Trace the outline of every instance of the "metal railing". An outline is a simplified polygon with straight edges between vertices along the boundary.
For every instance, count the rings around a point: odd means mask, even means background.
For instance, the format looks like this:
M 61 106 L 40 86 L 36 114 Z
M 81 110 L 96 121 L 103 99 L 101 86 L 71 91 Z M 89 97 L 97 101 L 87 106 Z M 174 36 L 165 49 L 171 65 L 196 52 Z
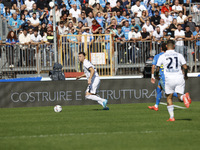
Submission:
M 148 41 L 142 41 L 134 42 L 128 41 L 118 42 L 114 42 L 112 36 L 113 35 L 85 35 L 62 36 L 58 48 L 58 62 L 62 64 L 64 72 L 83 72 L 82 67 L 78 61 L 78 53 L 82 51 L 86 53 L 87 58 L 94 64 L 98 72 L 102 76 L 127 75 L 139 74 L 143 72 L 145 66 L 148 60 L 160 52 L 161 43 L 158 43 L 150 40 Z M 7 76 L 11 73 L 14 78 L 16 75 L 31 74 L 36 74 L 47 73 L 53 69 L 54 62 L 54 56 L 53 45 L 44 43 L 42 44 L 31 44 L 27 45 L 21 44 L 0 44 L 0 75 Z M 200 67 L 200 54 L 199 56 L 200 48 L 200 41 L 192 40 L 194 41 L 185 41 L 183 49 L 183 54 L 187 62 L 188 67 L 189 65 L 190 72 L 197 72 Z M 76 40 L 72 41 L 74 37 Z
M 6 41 L 7 35 L 9 31 L 8 27 L 7 20 L 3 18 L 0 16 L 0 36 L 2 41 Z

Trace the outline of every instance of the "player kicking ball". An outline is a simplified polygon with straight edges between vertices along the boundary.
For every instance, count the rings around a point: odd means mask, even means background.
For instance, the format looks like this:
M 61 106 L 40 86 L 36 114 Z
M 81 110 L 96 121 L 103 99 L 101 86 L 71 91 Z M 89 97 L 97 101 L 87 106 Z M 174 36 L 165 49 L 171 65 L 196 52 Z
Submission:
M 148 106 L 148 108 L 153 110 L 158 111 L 158 107 L 160 102 L 160 100 L 162 97 L 162 89 L 165 93 L 165 79 L 163 66 L 161 66 L 159 72 L 159 80 L 158 85 L 156 89 L 157 96 L 156 97 L 156 104 L 153 106 Z M 159 54 L 155 55 L 153 60 L 152 65 L 151 74 L 152 72 L 151 79 L 151 83 L 155 84 L 155 80 L 154 73 L 158 59 L 161 55 L 165 53 L 167 49 L 166 44 L 167 43 L 163 43 L 161 47 L 161 52 Z M 177 93 L 174 93 L 173 95 L 174 97 L 178 97 Z
M 186 62 L 182 54 L 178 53 L 174 51 L 175 46 L 174 41 L 170 40 L 168 41 L 167 42 L 167 51 L 162 55 L 159 57 L 156 67 L 157 65 L 156 73 L 155 77 L 158 78 L 159 74 L 159 70 L 161 66 L 162 65 L 163 65 L 165 78 L 165 93 L 167 97 L 167 102 L 168 106 L 167 107 L 170 117 L 167 121 L 175 121 L 174 114 L 174 106 L 172 101 L 173 95 L 174 92 L 178 93 L 178 97 L 180 101 L 183 101 L 187 109 L 189 107 L 191 103 L 191 99 L 189 95 L 189 93 L 184 94 L 185 84 L 185 79 L 187 79 L 187 67 Z M 183 71 L 182 71 L 181 67 L 183 67 Z
M 86 91 L 85 96 L 86 99 L 90 99 L 96 101 L 101 105 L 103 106 L 103 110 L 109 110 L 109 108 L 107 106 L 107 100 L 99 97 L 99 96 L 96 95 L 98 89 L 100 84 L 100 79 L 98 74 L 93 64 L 86 59 L 85 60 L 85 55 L 87 55 L 83 52 L 80 52 L 78 57 L 80 62 L 84 65 L 83 66 L 84 74 L 80 76 L 79 76 L 76 78 L 77 80 L 83 77 L 86 77 L 88 81 L 88 86 Z

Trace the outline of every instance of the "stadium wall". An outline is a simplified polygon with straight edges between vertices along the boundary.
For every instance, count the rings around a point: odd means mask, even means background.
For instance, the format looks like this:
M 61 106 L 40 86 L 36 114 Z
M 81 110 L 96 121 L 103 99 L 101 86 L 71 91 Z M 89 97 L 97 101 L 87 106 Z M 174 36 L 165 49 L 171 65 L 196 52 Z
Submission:
M 68 80 L 64 81 L 40 81 L 28 82 L 30 81 L 24 82 L 0 82 L 0 107 L 2 108 L 11 107 L 9 108 L 16 107 L 22 107 L 45 106 L 53 106 L 57 104 L 64 105 L 83 105 L 98 104 L 94 101 L 90 100 L 85 100 L 84 96 L 87 85 L 87 80 L 74 81 L 76 80 Z M 155 89 L 157 84 L 154 85 L 150 83 L 150 79 L 140 78 L 142 79 L 102 79 L 99 91 L 99 95 L 109 100 L 108 104 L 138 103 L 146 103 L 155 102 L 156 93 Z M 198 98 L 200 90 L 200 80 L 199 76 L 194 78 L 189 78 L 186 82 L 186 91 L 190 91 L 191 97 L 194 101 L 198 101 Z M 162 101 L 167 102 L 163 97 Z

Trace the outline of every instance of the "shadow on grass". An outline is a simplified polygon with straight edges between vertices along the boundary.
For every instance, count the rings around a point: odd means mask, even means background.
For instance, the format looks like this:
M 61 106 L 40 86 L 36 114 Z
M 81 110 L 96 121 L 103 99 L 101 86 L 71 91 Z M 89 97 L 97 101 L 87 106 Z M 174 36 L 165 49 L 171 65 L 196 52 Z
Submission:
M 107 111 L 109 110 L 97 109 L 91 109 L 91 111 Z
M 176 119 L 176 121 L 182 121 L 180 120 L 187 121 L 192 121 L 192 119 Z

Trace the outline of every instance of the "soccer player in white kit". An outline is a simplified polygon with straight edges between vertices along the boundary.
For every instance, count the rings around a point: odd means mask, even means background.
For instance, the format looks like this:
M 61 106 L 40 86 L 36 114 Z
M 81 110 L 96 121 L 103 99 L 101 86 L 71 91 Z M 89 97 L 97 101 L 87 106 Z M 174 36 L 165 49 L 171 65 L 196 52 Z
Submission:
M 158 76 L 159 69 L 162 64 L 164 68 L 165 80 L 165 92 L 167 96 L 167 101 L 168 105 L 167 107 L 170 117 L 167 121 L 175 121 L 174 116 L 174 106 L 172 102 L 173 94 L 174 92 L 178 93 L 178 97 L 181 102 L 182 100 L 188 109 L 191 102 L 191 99 L 189 95 L 189 93 L 184 94 L 185 84 L 185 79 L 187 79 L 187 67 L 186 62 L 182 54 L 175 52 L 174 49 L 175 46 L 174 41 L 170 40 L 168 41 L 167 42 L 167 49 L 166 53 L 165 53 L 159 57 L 157 64 L 156 76 Z M 183 72 L 181 68 L 181 67 L 183 67 Z
M 100 84 L 100 79 L 98 74 L 94 66 L 91 62 L 86 59 L 85 58 L 85 54 L 84 52 L 80 52 L 78 58 L 79 56 L 79 61 L 84 64 L 83 65 L 84 74 L 80 76 L 79 76 L 76 78 L 77 80 L 81 78 L 82 77 L 86 77 L 88 81 L 88 86 L 85 94 L 85 98 L 93 100 L 98 102 L 99 104 L 103 106 L 103 110 L 109 110 L 109 108 L 107 106 L 107 100 L 99 97 L 99 96 L 96 95 L 98 89 Z

